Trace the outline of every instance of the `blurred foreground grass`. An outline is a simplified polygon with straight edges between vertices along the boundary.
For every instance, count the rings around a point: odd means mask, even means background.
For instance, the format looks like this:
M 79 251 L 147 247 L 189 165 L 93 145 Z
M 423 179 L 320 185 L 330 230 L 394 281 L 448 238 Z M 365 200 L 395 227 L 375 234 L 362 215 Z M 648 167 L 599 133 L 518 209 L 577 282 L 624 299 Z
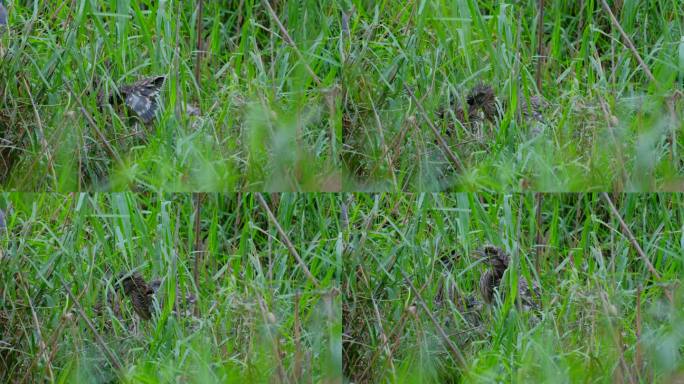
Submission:
M 110 2 L 83 0 L 71 2 L 51 0 L 33 2 L 13 1 L 8 5 L 10 30 L 0 37 L 0 183 L 5 190 L 50 191 L 149 189 L 159 191 L 339 191 L 340 107 L 337 96 L 340 62 L 335 48 L 338 11 L 334 3 L 330 7 L 313 0 L 275 2 L 270 9 L 264 1 L 204 1 L 200 19 L 197 2 L 134 0 Z M 151 75 L 166 75 L 166 81 L 161 90 L 158 118 L 148 126 L 126 117 L 123 110 L 97 105 L 98 90 L 128 84 Z M 187 113 L 196 107 L 199 117 Z M 288 31 L 285 37 L 278 22 Z
M 263 196 L 301 261 L 295 258 L 254 194 L 211 195 L 127 194 L 0 194 L 0 208 L 7 209 L 7 231 L 0 236 L 0 381 L 5 382 L 270 382 L 341 382 L 341 300 L 338 287 L 340 266 L 337 196 L 331 195 L 276 194 Z M 143 321 L 135 314 L 128 299 L 116 293 L 115 279 L 121 272 L 138 271 L 146 280 L 161 279 L 156 315 L 149 321 Z M 196 297 L 196 305 L 183 309 L 185 293 Z M 113 295 L 118 298 L 111 303 L 102 299 Z M 199 216 L 194 215 L 199 200 Z M 66 292 L 68 287 L 76 301 Z
M 538 223 L 535 194 L 464 194 L 403 194 L 355 195 L 346 201 L 349 226 L 346 236 L 350 244 L 343 268 L 343 356 L 345 377 L 355 382 L 443 383 L 448 382 L 528 382 L 541 383 L 614 382 L 680 382 L 684 376 L 684 289 L 682 285 L 684 231 L 684 202 L 681 194 L 617 194 L 610 197 L 647 259 L 641 258 L 602 196 L 591 194 L 543 195 Z M 508 297 L 499 305 L 473 304 L 482 300 L 477 287 L 483 268 L 472 252 L 488 242 L 505 249 L 513 258 L 502 285 L 508 288 L 523 281 L 539 285 L 539 310 L 520 311 Z

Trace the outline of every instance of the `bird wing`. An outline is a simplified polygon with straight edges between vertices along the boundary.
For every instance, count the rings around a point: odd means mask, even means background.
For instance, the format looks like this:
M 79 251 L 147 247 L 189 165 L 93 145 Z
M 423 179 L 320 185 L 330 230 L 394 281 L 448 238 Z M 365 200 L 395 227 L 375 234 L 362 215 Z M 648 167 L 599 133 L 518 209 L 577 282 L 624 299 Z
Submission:
M 158 108 L 157 97 L 165 79 L 164 75 L 146 79 L 144 79 L 132 85 L 121 87 L 121 92 L 125 97 L 125 102 L 128 107 L 146 123 L 150 122 L 154 117 Z

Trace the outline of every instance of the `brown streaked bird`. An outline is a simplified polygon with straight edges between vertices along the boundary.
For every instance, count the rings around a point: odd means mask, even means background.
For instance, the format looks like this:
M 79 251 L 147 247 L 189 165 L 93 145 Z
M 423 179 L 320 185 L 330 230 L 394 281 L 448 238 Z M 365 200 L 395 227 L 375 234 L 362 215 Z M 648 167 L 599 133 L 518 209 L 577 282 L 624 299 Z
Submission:
M 543 115 L 543 111 L 548 108 L 549 104 L 546 100 L 539 96 L 535 95 L 529 98 L 529 104 L 523 95 L 520 99 L 520 104 L 518 108 L 522 115 L 526 120 L 531 118 L 540 121 L 544 121 Z
M 466 98 L 466 106 L 461 106 L 457 101 L 452 105 L 456 119 L 464 125 L 471 123 L 477 123 L 485 119 L 493 123 L 502 118 L 503 110 L 500 109 L 507 107 L 497 99 L 494 89 L 491 85 L 484 83 L 477 83 L 469 92 Z M 530 96 L 528 100 L 521 92 L 518 98 L 517 112 L 522 119 L 534 119 L 540 121 L 544 121 L 543 112 L 549 107 L 549 103 L 542 97 L 537 95 Z M 440 118 L 444 116 L 444 110 L 439 113 Z
M 479 289 L 484 301 L 488 304 L 492 304 L 495 302 L 494 298 L 495 290 L 501 291 L 505 288 L 502 285 L 502 278 L 509 265 L 510 258 L 506 252 L 499 248 L 492 245 L 486 245 L 479 250 L 475 251 L 491 269 L 487 269 L 480 278 L 479 285 Z M 530 290 L 529 286 L 524 277 L 518 279 L 518 296 L 524 309 L 537 308 L 538 306 L 533 298 L 538 296 L 534 290 Z
M 111 104 L 120 104 L 122 100 L 128 108 L 146 124 L 151 122 L 154 118 L 158 109 L 158 102 L 157 98 L 161 88 L 166 80 L 164 75 L 145 78 L 131 84 L 125 84 L 118 87 L 118 94 L 114 94 L 108 97 L 106 97 L 102 88 L 98 94 L 98 103 L 100 107 L 104 105 L 106 100 Z
M 482 297 L 484 301 L 488 304 L 492 304 L 494 295 L 494 289 L 498 287 L 498 281 L 496 281 L 494 274 L 491 270 L 486 270 L 481 276 L 479 282 L 479 289 Z
M 492 86 L 484 83 L 480 83 L 472 88 L 466 99 L 469 109 L 469 115 L 474 115 L 479 110 L 481 110 L 485 119 L 494 122 L 499 116 L 496 97 Z
M 150 287 L 149 287 L 143 277 L 139 273 L 135 272 L 133 274 L 127 275 L 123 275 L 119 280 L 120 287 L 123 288 L 124 293 L 129 297 L 136 313 L 144 320 L 150 320 L 152 317 L 151 309 L 152 305 L 152 295 L 155 291 Z
M 477 254 L 483 259 L 485 263 L 491 266 L 498 277 L 499 280 L 507 268 L 508 268 L 509 260 L 510 259 L 507 253 L 500 248 L 489 244 L 475 251 L 476 255 Z
M 462 105 L 455 97 L 452 106 L 456 120 L 460 122 L 463 126 L 470 126 L 474 124 L 481 123 L 483 119 L 487 120 L 494 123 L 501 115 L 498 102 L 492 86 L 484 83 L 479 83 L 470 89 L 466 98 L 466 104 Z M 449 136 L 453 134 L 454 126 L 450 123 L 448 131 Z M 442 110 L 437 113 L 440 118 L 444 117 L 446 111 Z

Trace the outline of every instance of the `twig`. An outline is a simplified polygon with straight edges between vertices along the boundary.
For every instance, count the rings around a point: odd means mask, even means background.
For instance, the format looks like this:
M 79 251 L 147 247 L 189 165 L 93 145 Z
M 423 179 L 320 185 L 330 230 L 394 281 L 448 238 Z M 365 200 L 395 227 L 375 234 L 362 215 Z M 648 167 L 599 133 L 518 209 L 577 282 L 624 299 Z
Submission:
M 272 8 L 268 0 L 262 0 L 268 11 L 271 16 L 283 35 L 285 42 L 291 46 L 311 76 L 318 86 L 322 86 L 322 82 L 311 68 L 300 51 L 299 50 L 287 31 Z
M 623 371 L 627 376 L 631 384 L 636 382 L 626 362 L 625 357 L 625 351 L 624 344 L 621 337 L 620 329 L 616 330 L 613 326 L 613 322 L 611 314 L 614 310 L 611 310 L 612 304 L 610 304 L 607 296 L 606 292 L 602 290 L 600 294 L 601 299 L 606 316 L 610 326 L 611 335 L 615 344 L 615 347 L 620 351 L 619 360 Z M 622 378 L 620 378 L 615 381 L 619 382 L 623 382 Z
M 535 75 L 536 79 L 537 91 L 541 93 L 542 85 L 541 73 L 542 71 L 542 52 L 543 30 L 544 6 L 544 0 L 539 0 L 539 17 L 537 29 L 537 66 Z
M 683 95 L 679 90 L 675 90 L 673 94 L 667 97 L 666 103 L 668 110 L 670 114 L 671 125 L 672 125 L 670 142 L 671 146 L 670 159 L 674 162 L 677 157 L 677 130 L 680 125 L 675 105 L 676 101 Z
M 541 258 L 543 254 L 541 245 L 542 239 L 542 232 L 543 234 L 541 218 L 543 198 L 543 194 L 539 192 L 535 193 L 536 211 L 536 249 L 536 257 L 535 264 L 537 275 L 540 275 Z
M 280 338 L 277 331 L 274 333 L 272 328 L 278 327 L 275 322 L 275 317 L 269 310 L 262 296 L 258 293 L 257 297 L 262 316 L 267 334 L 272 343 L 274 357 L 277 362 L 277 371 L 279 379 L 278 382 L 283 383 L 289 383 L 289 381 L 283 365 L 280 343 Z
M 199 87 L 200 85 L 200 75 L 201 63 L 203 52 L 203 42 L 202 35 L 203 27 L 202 23 L 203 7 L 203 0 L 197 0 L 197 9 L 198 7 L 196 24 L 197 44 L 197 52 L 195 68 L 195 79 Z
M 415 295 L 416 299 L 435 326 L 440 336 L 446 344 L 456 363 L 463 369 L 467 366 L 464 357 L 454 344 L 440 325 L 427 306 L 420 293 L 403 270 L 399 270 L 407 283 Z
M 399 345 L 398 341 L 403 334 L 407 318 L 409 313 L 415 313 L 415 306 L 410 305 L 405 312 L 404 311 L 400 320 L 399 326 L 393 328 L 392 334 L 388 340 L 383 340 L 383 346 L 380 348 L 376 348 L 376 349 L 369 362 L 359 376 L 359 382 L 364 382 L 364 379 L 370 369 L 374 364 L 376 360 L 379 356 L 381 351 L 385 348 L 385 344 L 390 343 L 390 339 L 392 342 L 389 348 L 389 352 L 390 356 L 395 352 Z
M 613 215 L 617 218 L 622 229 L 624 233 L 628 238 L 633 247 L 639 256 L 645 264 L 651 273 L 657 280 L 661 280 L 661 275 L 654 267 L 642 249 L 629 228 L 624 221 L 607 193 L 603 191 L 602 196 L 608 204 Z
M 641 345 L 641 321 L 641 295 L 642 287 L 640 283 L 637 288 L 636 297 L 635 336 L 636 340 L 635 351 L 635 363 L 636 369 L 637 379 L 640 379 L 641 375 L 641 371 L 643 366 L 642 350 Z
M 449 159 L 457 172 L 462 172 L 464 168 L 460 160 L 456 156 L 449 148 L 446 142 L 437 129 L 432 123 L 422 105 L 417 98 L 409 86 L 405 84 L 405 88 L 415 103 L 421 115 L 435 135 L 438 141 L 438 143 Z
M 373 219 L 377 216 L 379 205 L 379 195 L 376 194 L 374 197 L 374 205 L 370 213 L 367 218 L 364 226 L 364 230 L 361 232 L 361 236 L 356 247 L 355 246 L 352 253 L 350 256 L 349 260 L 356 260 L 356 259 L 363 248 L 372 224 Z M 350 242 L 347 246 L 348 250 L 351 246 Z
M 394 365 L 392 352 L 388 344 L 389 340 L 384 329 L 382 322 L 382 317 L 380 314 L 377 303 L 373 294 L 371 294 L 370 299 L 372 303 L 375 316 L 377 321 L 378 327 L 380 333 L 381 345 L 377 352 L 379 353 L 381 349 L 387 354 L 388 362 L 390 366 L 390 370 L 393 374 L 396 370 Z M 367 290 L 371 293 L 372 289 L 371 284 L 361 264 L 357 273 L 360 274 L 362 279 L 365 284 Z
M 618 190 L 622 190 L 624 182 L 624 180 L 627 180 L 627 172 L 625 168 L 625 162 L 622 150 L 621 145 L 618 141 L 614 131 L 615 125 L 609 107 L 607 103 L 601 95 L 598 95 L 598 99 L 605 118 L 609 133 L 617 151 L 618 161 L 621 166 L 621 174 L 622 178 Z
M 117 357 L 109 349 L 99 333 L 97 331 L 92 323 L 81 307 L 80 304 L 64 281 L 60 276 L 59 278 L 61 283 L 68 295 L 72 301 L 77 311 L 86 324 L 88 328 L 92 331 L 95 337 L 96 341 L 102 349 L 111 364 L 115 369 L 118 376 L 123 368 Z
M 312 282 L 316 289 L 320 289 L 320 285 L 316 279 L 311 273 L 306 265 L 294 247 L 289 238 L 280 225 L 268 206 L 261 193 L 256 193 L 255 195 L 258 202 L 261 206 L 266 212 L 268 217 L 273 223 L 283 242 L 290 253 L 296 260 L 299 264 L 303 270 L 305 274 Z
M 403 126 L 399 134 L 394 137 L 390 147 L 386 147 L 383 153 L 379 158 L 384 158 L 387 156 L 389 164 L 392 164 L 392 158 L 399 158 L 401 151 L 401 146 L 399 145 L 403 140 L 408 129 L 411 125 L 415 125 L 415 119 L 409 119 L 413 122 L 406 122 Z M 373 174 L 381 166 L 380 162 L 376 162 L 374 166 L 368 174 Z M 389 155 L 390 152 L 394 153 L 394 156 Z
M 29 86 L 25 78 L 22 77 L 24 84 L 26 90 L 29 96 L 35 115 L 37 124 L 38 132 L 40 136 L 40 142 L 47 157 L 48 161 L 48 168 L 52 175 L 55 185 L 57 185 L 57 178 L 54 166 L 53 158 L 51 154 L 49 146 L 46 139 L 45 134 L 43 127 L 42 121 Z
M 384 154 L 389 154 L 389 149 L 386 144 L 383 132 L 384 130 L 381 119 L 377 111 L 375 104 L 369 90 L 368 92 L 368 99 L 375 118 L 378 129 L 378 135 Z M 392 156 L 387 156 L 388 167 L 391 171 L 392 183 L 396 190 L 397 183 L 394 166 L 392 160 Z
M 116 152 L 111 146 L 109 142 L 104 135 L 100 130 L 98 126 L 90 115 L 78 96 L 74 92 L 69 83 L 65 79 L 64 84 L 70 93 L 78 104 L 82 113 L 88 122 L 93 128 L 97 134 L 104 145 L 107 151 L 117 162 L 123 169 L 124 165 L 122 160 Z
M 293 381 L 298 383 L 302 382 L 302 359 L 301 336 L 301 328 L 300 313 L 299 315 L 300 308 L 299 304 L 300 300 L 300 295 L 299 291 L 296 291 L 294 299 L 294 322 L 293 326 L 294 330 L 294 343 L 295 349 L 293 367 Z
M 622 28 L 618 21 L 613 14 L 612 11 L 606 1 L 607 0 L 601 0 L 602 5 L 604 9 L 608 14 L 613 24 L 621 35 L 625 43 L 632 52 L 639 64 L 647 75 L 651 81 L 659 87 L 659 84 L 650 70 L 641 57 L 633 44 L 628 36 Z
M 194 281 L 195 287 L 199 287 L 199 272 L 203 254 L 201 235 L 201 222 L 200 218 L 201 214 L 201 206 L 203 197 L 203 193 L 193 193 L 194 203 L 194 212 L 195 218 L 194 222 L 195 230 L 194 237 L 195 235 L 194 256 Z M 199 317 L 199 305 L 195 305 L 195 316 Z
M 18 273 L 18 280 L 20 280 L 21 285 L 23 289 L 30 308 L 33 321 L 34 321 L 39 348 L 39 351 L 32 362 L 32 366 L 39 357 L 41 355 L 43 355 L 49 376 L 52 382 L 54 380 L 54 376 L 52 368 L 52 364 L 47 354 L 47 346 L 45 342 L 41 331 L 40 324 L 35 309 L 33 302 L 30 295 L 25 281 L 21 273 Z

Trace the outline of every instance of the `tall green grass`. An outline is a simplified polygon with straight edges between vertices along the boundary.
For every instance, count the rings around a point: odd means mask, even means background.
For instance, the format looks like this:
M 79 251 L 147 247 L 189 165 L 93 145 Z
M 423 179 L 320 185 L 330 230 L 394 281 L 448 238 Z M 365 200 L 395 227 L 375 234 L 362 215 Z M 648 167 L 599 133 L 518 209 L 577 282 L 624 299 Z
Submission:
M 337 96 L 340 62 L 336 48 L 338 10 L 311 0 L 276 2 L 271 15 L 262 1 L 204 1 L 200 20 L 197 1 L 120 0 L 115 2 L 84 0 L 69 2 L 50 0 L 37 2 L 12 1 L 9 7 L 11 30 L 2 37 L 5 54 L 0 62 L 1 103 L 0 130 L 2 165 L 0 180 L 5 189 L 29 191 L 122 190 L 141 188 L 162 191 L 260 191 L 339 190 L 340 108 Z M 96 106 L 97 84 L 108 89 L 152 75 L 168 76 L 161 93 L 161 113 L 154 123 L 146 127 L 129 119 L 116 108 Z M 201 117 L 188 116 L 188 105 L 201 109 Z M 198 29 L 203 53 L 198 60 Z M 290 41 L 281 33 L 278 22 L 287 30 Z
M 343 268 L 344 373 L 346 378 L 355 382 L 618 382 L 678 382 L 684 373 L 683 346 L 684 294 L 681 287 L 684 203 L 680 194 L 616 194 L 610 198 L 656 272 L 651 272 L 619 225 L 619 218 L 611 212 L 604 198 L 594 194 L 543 195 L 539 223 L 536 219 L 536 199 L 534 194 L 459 194 L 356 194 L 347 201 L 349 228 L 347 232 L 349 247 Z M 510 287 L 522 280 L 540 285 L 540 310 L 530 312 L 520 311 L 507 299 L 500 305 L 484 306 L 480 321 L 462 304 L 471 295 L 479 299 L 478 282 L 484 267 L 476 259 L 472 251 L 488 243 L 502 247 L 513 257 L 504 285 Z M 464 365 L 448 346 L 450 341 L 463 357 Z M 448 337 L 442 337 L 438 328 L 442 328 Z
M 682 123 L 684 115 L 681 99 L 676 100 L 676 91 L 682 92 L 684 75 L 683 36 L 684 5 L 679 1 L 612 1 L 613 13 L 656 79 L 653 83 L 643 70 L 598 1 L 545 1 L 540 90 L 536 85 L 538 54 L 538 1 L 484 2 L 471 0 L 419 2 L 351 0 L 349 8 L 350 38 L 341 82 L 346 85 L 343 103 L 345 190 L 394 191 L 476 191 L 566 191 L 621 190 L 635 191 L 682 190 Z M 459 126 L 448 105 L 455 102 L 464 103 L 469 89 L 480 82 L 491 84 L 505 109 L 500 122 L 472 128 Z M 515 109 L 534 95 L 542 95 L 549 103 L 542 122 L 517 118 Z M 435 125 L 466 169 L 456 170 L 437 143 L 425 120 Z M 411 87 L 428 115 L 422 116 L 405 89 Z M 455 125 L 454 135 L 447 136 L 448 126 Z
M 113 194 L 7 194 L 0 196 L 0 207 L 7 210 L 7 231 L 0 240 L 0 381 L 19 382 L 246 382 L 339 382 L 341 375 L 341 323 L 339 285 L 340 264 L 339 205 L 336 195 L 284 194 L 264 197 L 301 260 L 300 264 L 291 253 L 253 194 L 214 195 L 117 193 Z M 114 294 L 117 274 L 136 270 L 148 280 L 163 279 L 158 297 L 161 307 L 152 321 L 141 321 L 133 311 L 129 300 L 121 298 L 121 314 L 117 316 L 112 303 L 108 306 L 103 298 Z M 171 298 L 178 288 L 179 294 L 193 294 L 197 299 L 196 307 L 183 308 L 184 301 L 177 297 L 182 315 L 176 315 Z M 200 210 L 198 221 L 195 215 L 198 198 Z M 304 265 L 310 271 L 311 279 L 304 271 Z M 92 321 L 95 333 L 86 324 Z M 107 358 L 107 349 L 115 358 Z

